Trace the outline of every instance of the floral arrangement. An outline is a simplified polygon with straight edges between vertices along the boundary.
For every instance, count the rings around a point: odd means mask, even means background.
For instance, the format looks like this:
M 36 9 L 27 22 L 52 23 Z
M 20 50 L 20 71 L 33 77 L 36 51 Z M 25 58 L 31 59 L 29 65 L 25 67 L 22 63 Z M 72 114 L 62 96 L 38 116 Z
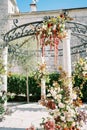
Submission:
M 35 79 L 36 79 L 38 84 L 40 84 L 40 86 L 41 86 L 40 82 L 41 84 L 41 79 L 45 79 L 47 82 L 49 79 L 47 69 L 46 63 L 44 57 L 42 57 L 42 62 L 38 63 L 37 71 L 36 69 L 34 76 L 35 74 Z
M 86 83 L 87 85 L 87 59 L 81 58 L 78 60 L 79 61 L 75 63 L 75 68 L 74 66 L 75 69 L 73 73 L 73 85 L 76 90 L 77 88 L 77 93 L 80 98 L 82 99 L 86 98 L 85 99 L 87 102 L 87 97 L 86 99 L 87 95 L 86 92 L 87 94 L 87 88 L 86 90 L 87 86 Z
M 4 89 L 3 91 L 2 85 L 3 87 L 3 76 L 5 73 L 5 66 L 3 65 L 3 61 L 1 56 L 0 59 L 0 118 L 3 118 L 3 114 L 4 115 L 6 110 L 5 110 L 4 106 L 5 100 L 6 102 L 9 97 L 12 98 L 14 96 L 10 93 L 7 93 Z
M 80 110 L 79 110 L 77 106 L 73 105 L 73 98 L 71 101 L 70 95 L 70 91 L 68 85 L 69 83 L 67 75 L 61 68 L 60 71 L 60 78 L 59 80 L 60 84 L 56 81 L 53 82 L 53 86 L 49 87 L 48 89 L 48 93 L 47 98 L 44 105 L 49 109 L 49 113 L 50 115 L 49 117 L 45 119 L 43 118 L 41 125 L 43 129 L 44 130 L 81 130 L 81 128 L 83 125 L 87 120 L 87 116 L 85 112 Z M 36 129 L 34 126 L 33 129 L 31 129 L 31 127 L 27 128 L 26 130 L 36 130 Z
M 78 77 L 84 77 L 86 80 L 87 76 L 87 59 L 80 58 L 79 60 L 75 65 L 75 71 L 78 75 Z
M 58 46 L 59 42 L 60 41 L 67 36 L 67 33 L 65 28 L 65 24 L 68 20 L 69 21 L 73 19 L 68 16 L 64 14 L 60 14 L 59 16 L 55 17 L 45 17 L 44 21 L 43 22 L 41 27 L 37 28 L 36 32 L 36 36 L 38 43 L 37 41 L 38 45 L 37 45 L 38 47 L 40 43 L 42 50 L 42 56 L 46 55 L 45 54 L 45 46 L 50 45 L 50 49 L 52 49 L 53 46 L 55 53 L 55 57 L 57 61 L 58 50 Z
M 70 17 L 63 14 L 58 15 L 60 16 L 54 17 L 47 17 L 45 18 L 41 27 L 37 29 L 36 35 L 38 35 L 36 36 L 40 35 L 40 37 L 43 41 L 40 42 L 45 42 L 41 44 L 47 45 L 51 44 L 49 45 L 54 46 L 55 42 L 58 42 L 60 40 L 61 40 L 66 37 L 65 24 L 66 22 L 72 20 L 72 18 L 70 18 Z M 56 40 L 59 40 L 57 41 L 54 41 L 56 37 Z

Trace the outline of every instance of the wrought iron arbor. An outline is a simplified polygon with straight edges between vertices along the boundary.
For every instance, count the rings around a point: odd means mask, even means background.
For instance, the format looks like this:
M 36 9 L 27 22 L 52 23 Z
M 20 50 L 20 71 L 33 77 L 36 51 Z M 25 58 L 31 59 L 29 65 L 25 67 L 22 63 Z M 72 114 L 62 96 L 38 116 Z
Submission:
M 79 44 L 75 44 L 72 46 L 71 47 L 71 55 L 78 53 L 84 53 L 84 55 L 86 55 L 87 47 L 87 25 L 83 24 L 73 21 L 74 22 L 66 22 L 66 26 L 65 24 L 66 29 L 70 29 L 71 31 L 72 36 L 76 37 L 79 41 L 77 41 L 77 43 L 80 42 Z M 35 35 L 38 28 L 40 28 L 42 25 L 43 21 L 39 21 L 25 24 L 19 26 L 17 25 L 18 21 L 19 20 L 14 20 L 13 22 L 15 26 L 15 28 L 14 28 L 8 32 L 4 35 L 4 40 L 7 45 L 10 45 L 8 44 L 12 41 L 23 37 Z M 59 56 L 60 56 L 64 55 L 61 53 L 63 53 L 63 49 L 59 49 Z M 5 85 L 6 87 L 6 84 Z
M 4 40 L 8 45 L 9 43 L 9 42 L 19 38 L 22 38 L 23 37 L 35 35 L 37 28 L 40 28 L 42 25 L 43 21 L 38 21 L 30 23 L 24 24 L 19 26 L 17 25 L 18 21 L 17 19 L 13 21 L 13 22 L 15 26 L 16 27 L 7 32 L 4 36 Z M 71 30 L 72 37 L 73 36 L 74 36 L 78 38 L 80 43 L 79 45 L 72 46 L 71 49 L 71 54 L 82 53 L 87 51 L 87 25 L 77 22 L 73 21 L 71 22 L 66 22 L 66 28 Z M 59 49 L 59 54 L 61 57 L 62 53 L 62 49 Z

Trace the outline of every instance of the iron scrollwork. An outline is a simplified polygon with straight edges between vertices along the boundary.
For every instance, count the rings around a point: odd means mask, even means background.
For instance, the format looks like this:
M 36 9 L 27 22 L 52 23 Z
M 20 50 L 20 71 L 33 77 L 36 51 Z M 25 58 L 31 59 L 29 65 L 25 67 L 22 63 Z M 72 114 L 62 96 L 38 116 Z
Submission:
M 41 26 L 42 21 L 35 22 L 31 23 L 24 24 L 19 26 L 17 26 L 18 20 L 14 20 L 14 22 L 15 28 L 14 28 L 8 32 L 4 35 L 4 41 L 9 42 L 22 37 L 34 35 L 36 32 L 36 28 L 40 26 Z
M 9 42 L 22 37 L 28 36 L 35 35 L 35 34 L 37 30 L 38 27 L 39 29 L 42 25 L 43 21 L 38 21 L 30 23 L 24 24 L 19 26 L 17 25 L 18 21 L 17 19 L 13 21 L 13 22 L 15 26 L 15 28 L 14 28 L 8 32 L 4 35 L 4 41 L 6 41 L 6 43 L 10 43 Z M 80 23 L 72 21 L 74 22 L 69 21 L 71 22 L 67 22 L 65 26 L 67 30 L 68 29 L 72 30 L 71 31 L 71 33 L 74 37 L 75 35 L 79 40 L 80 38 L 80 42 L 83 43 L 79 46 L 73 47 L 71 47 L 71 54 L 75 54 L 78 53 L 78 47 L 79 49 L 79 53 L 82 53 L 84 51 L 85 53 L 87 46 L 87 25 Z M 62 56 L 63 54 L 63 53 L 62 49 L 59 49 L 59 56 Z M 84 46 L 85 44 L 85 48 Z
M 83 35 L 87 36 L 87 25 L 77 22 L 73 21 L 68 22 L 66 24 L 66 28 L 71 30 L 72 32 L 73 33 L 74 33 L 78 35 Z

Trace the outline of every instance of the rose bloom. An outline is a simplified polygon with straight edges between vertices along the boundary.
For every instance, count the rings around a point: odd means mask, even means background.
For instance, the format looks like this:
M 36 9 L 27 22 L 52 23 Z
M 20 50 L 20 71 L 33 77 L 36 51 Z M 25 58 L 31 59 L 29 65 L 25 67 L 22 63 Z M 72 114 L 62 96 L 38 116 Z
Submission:
M 48 100 L 47 105 L 48 108 L 52 109 L 56 109 L 56 106 L 54 102 L 50 100 Z
M 47 130 L 55 130 L 55 123 L 54 122 L 49 120 L 50 121 L 47 121 L 44 125 L 44 129 Z

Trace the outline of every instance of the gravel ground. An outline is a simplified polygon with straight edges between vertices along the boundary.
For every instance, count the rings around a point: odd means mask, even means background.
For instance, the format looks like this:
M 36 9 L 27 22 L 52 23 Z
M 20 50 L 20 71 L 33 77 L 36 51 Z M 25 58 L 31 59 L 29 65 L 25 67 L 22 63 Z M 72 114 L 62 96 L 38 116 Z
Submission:
M 8 115 L 5 115 L 5 116 L 2 122 L 0 122 L 0 130 L 24 130 L 32 124 L 36 126 L 37 128 L 41 127 L 39 125 L 41 122 L 43 117 L 46 117 L 44 118 L 48 117 L 48 110 L 44 107 L 38 103 L 21 104 L 16 104 L 18 103 L 12 104 L 13 103 L 9 104 L 8 103 L 8 107 L 11 112 L 11 114 L 8 110 Z M 84 106 L 79 109 L 85 109 L 87 112 L 87 105 L 85 104 Z M 80 130 L 87 130 L 87 125 L 86 125 Z

